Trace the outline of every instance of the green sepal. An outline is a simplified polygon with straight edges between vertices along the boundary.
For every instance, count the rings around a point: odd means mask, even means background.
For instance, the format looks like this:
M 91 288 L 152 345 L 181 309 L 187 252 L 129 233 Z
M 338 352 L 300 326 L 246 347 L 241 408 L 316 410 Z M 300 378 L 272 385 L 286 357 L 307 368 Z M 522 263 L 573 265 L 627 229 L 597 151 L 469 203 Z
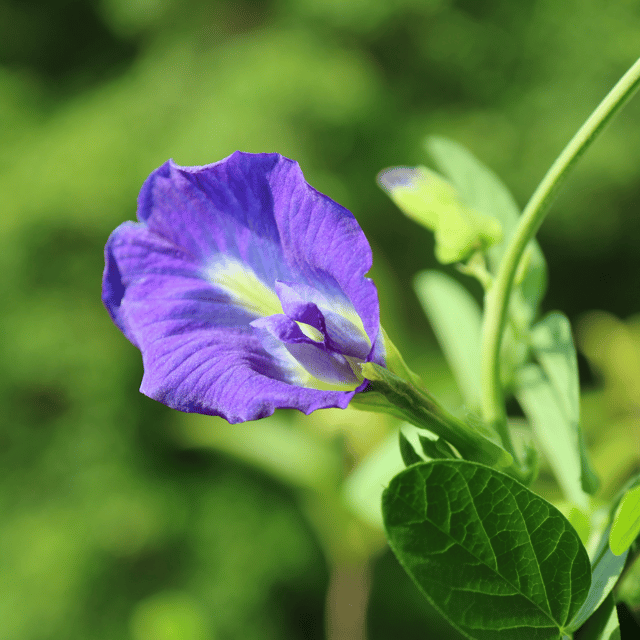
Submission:
M 425 436 L 419 435 L 419 441 L 424 453 L 428 458 L 435 459 L 456 459 L 457 457 L 448 443 L 441 438 L 438 438 L 434 440 Z
M 478 212 L 462 202 L 453 186 L 437 173 L 422 166 L 415 167 L 397 167 L 386 169 L 378 174 L 377 181 L 405 215 L 434 232 L 436 243 L 435 253 L 438 260 L 444 264 L 461 261 L 476 251 L 486 249 L 502 240 L 502 229 L 500 223 L 494 217 Z
M 398 376 L 411 382 L 415 386 L 422 387 L 422 379 L 410 369 L 399 351 L 388 335 L 383 326 L 380 326 L 383 340 L 384 350 L 384 356 L 387 369 Z
M 367 391 L 383 395 L 396 416 L 399 412 L 404 419 L 418 427 L 426 429 L 450 443 L 459 451 L 463 458 L 498 467 L 510 467 L 513 463 L 513 457 L 498 444 L 492 440 L 489 433 L 484 434 L 478 429 L 474 429 L 450 414 L 425 390 L 416 388 L 410 383 L 384 368 L 374 363 L 362 363 L 361 368 L 363 376 L 370 381 L 368 390 L 354 396 L 355 405 L 358 409 L 358 403 L 364 401 L 358 396 L 366 397 Z
M 424 461 L 416 451 L 411 443 L 403 433 L 401 428 L 398 432 L 400 453 L 404 463 L 407 466 Z

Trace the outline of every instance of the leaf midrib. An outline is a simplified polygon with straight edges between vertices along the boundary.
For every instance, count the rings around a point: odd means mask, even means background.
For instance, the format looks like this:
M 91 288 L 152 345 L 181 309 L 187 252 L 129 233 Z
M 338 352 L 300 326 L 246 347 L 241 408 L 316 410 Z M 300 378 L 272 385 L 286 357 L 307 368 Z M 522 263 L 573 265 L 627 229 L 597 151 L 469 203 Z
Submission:
M 535 606 L 543 615 L 545 618 L 550 620 L 554 628 L 558 629 L 559 634 L 563 632 L 564 627 L 556 622 L 551 616 L 551 613 L 545 611 L 538 604 L 525 594 L 508 579 L 491 566 L 487 565 L 485 561 L 478 557 L 465 547 L 464 547 L 447 532 L 443 531 L 437 524 L 427 517 L 426 512 L 424 518 L 420 521 L 406 524 L 419 524 L 427 521 L 435 527 L 442 533 L 448 537 L 454 544 L 461 547 L 482 564 L 492 571 L 508 584 L 520 595 Z M 496 558 L 495 552 L 491 543 L 491 539 L 487 534 L 481 519 L 477 517 L 489 542 L 494 558 Z M 408 507 L 417 513 L 419 513 L 410 502 L 404 500 L 397 492 L 396 496 Z M 548 605 L 549 603 L 547 593 L 546 585 L 542 579 L 543 586 Z M 542 578 L 537 557 L 534 553 L 540 577 Z M 518 512 L 524 522 L 523 514 L 518 506 Z M 471 497 L 467 482 L 465 481 L 465 487 Z M 477 508 L 472 498 L 471 500 L 477 515 Z M 421 591 L 427 595 L 423 588 L 416 581 Z M 462 475 L 456 468 L 455 470 L 457 474 Z M 508 490 L 510 495 L 514 496 L 509 489 Z M 529 543 L 531 546 L 531 540 L 529 535 Z M 575 561 L 575 556 L 572 561 L 572 565 Z M 545 627 L 531 627 L 534 628 L 547 628 Z M 426 479 L 422 478 L 424 481 L 426 486 Z M 425 505 L 428 503 L 425 498 Z

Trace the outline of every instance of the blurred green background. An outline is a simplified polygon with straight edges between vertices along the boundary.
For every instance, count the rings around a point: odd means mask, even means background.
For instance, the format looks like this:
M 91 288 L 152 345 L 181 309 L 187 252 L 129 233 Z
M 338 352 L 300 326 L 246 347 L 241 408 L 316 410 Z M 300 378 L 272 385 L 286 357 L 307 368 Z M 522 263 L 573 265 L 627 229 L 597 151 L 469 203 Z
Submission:
M 431 234 L 402 217 L 373 181 L 377 171 L 389 165 L 425 163 L 422 141 L 426 134 L 445 135 L 463 144 L 503 177 L 522 206 L 551 162 L 594 107 L 640 53 L 640 4 L 635 0 L 604 3 L 593 0 L 271 0 L 0 0 L 0 287 L 3 327 L 0 337 L 0 461 L 0 635 L 7 640 L 259 640 L 323 638 L 324 599 L 329 577 L 327 558 L 300 488 L 290 488 L 286 471 L 277 478 L 221 450 L 247 427 L 174 412 L 138 394 L 142 370 L 139 354 L 112 325 L 99 300 L 103 245 L 113 227 L 135 216 L 136 195 L 145 177 L 169 157 L 186 166 L 214 162 L 235 151 L 277 151 L 300 162 L 308 182 L 352 210 L 371 241 L 385 327 L 415 370 L 454 407 L 457 401 L 451 379 L 409 284 L 416 270 L 435 266 Z M 584 420 L 607 497 L 640 463 L 640 322 L 626 319 L 640 310 L 640 101 L 636 98 L 581 161 L 538 235 L 551 271 L 544 309 L 562 308 L 576 324 L 585 386 Z M 370 640 L 455 637 L 427 606 L 388 552 L 381 551 L 373 568 L 368 623 Z M 347 413 L 349 466 L 379 441 L 387 425 Z M 320 412 L 309 424 L 331 441 L 344 426 L 333 412 Z M 304 418 L 286 412 L 284 426 L 307 429 Z

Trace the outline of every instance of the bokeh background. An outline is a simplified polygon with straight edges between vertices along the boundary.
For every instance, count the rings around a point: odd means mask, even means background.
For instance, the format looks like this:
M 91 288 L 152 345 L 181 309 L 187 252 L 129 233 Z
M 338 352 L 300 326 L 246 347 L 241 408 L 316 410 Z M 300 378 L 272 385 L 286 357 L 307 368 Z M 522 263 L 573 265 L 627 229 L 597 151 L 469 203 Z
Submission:
M 139 354 L 112 325 L 99 300 L 103 245 L 113 227 L 135 216 L 136 195 L 145 177 L 169 157 L 186 166 L 214 162 L 235 151 L 276 151 L 299 161 L 309 182 L 353 211 L 372 243 L 384 325 L 411 364 L 448 402 L 457 403 L 453 383 L 409 283 L 416 270 L 435 267 L 432 236 L 402 217 L 374 182 L 377 171 L 390 165 L 428 163 L 422 144 L 426 134 L 444 135 L 462 143 L 502 177 L 522 206 L 551 162 L 594 107 L 640 53 L 640 4 L 635 0 L 605 3 L 594 0 L 122 0 L 0 0 L 0 294 L 2 302 L 0 344 L 0 635 L 7 640 L 259 640 L 323 638 L 324 600 L 329 578 L 327 555 L 294 478 L 251 465 L 251 455 L 233 454 L 233 433 L 249 433 L 213 419 L 178 414 L 138 394 L 142 370 Z M 580 162 L 538 235 L 551 272 L 544 310 L 563 309 L 575 323 L 585 394 L 583 415 L 606 497 L 639 465 L 640 371 L 640 258 L 640 99 L 635 98 Z M 427 606 L 388 552 L 381 550 L 373 563 L 368 623 L 370 640 L 456 637 Z M 312 437 L 339 438 L 346 425 L 350 464 L 367 453 L 387 427 L 350 414 L 318 413 Z M 309 429 L 300 417 L 287 412 L 282 419 L 290 429 Z

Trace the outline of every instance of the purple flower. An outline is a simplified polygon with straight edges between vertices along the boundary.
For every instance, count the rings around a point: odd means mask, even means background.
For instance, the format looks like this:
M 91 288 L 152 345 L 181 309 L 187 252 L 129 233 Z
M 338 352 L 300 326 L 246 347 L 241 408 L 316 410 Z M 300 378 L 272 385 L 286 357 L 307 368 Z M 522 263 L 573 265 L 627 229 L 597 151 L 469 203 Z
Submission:
M 308 185 L 297 163 L 277 154 L 235 153 L 222 161 L 201 167 L 180 167 L 170 160 L 148 176 L 138 197 L 138 222 L 125 222 L 111 234 L 105 249 L 103 301 L 116 325 L 142 353 L 144 369 L 140 392 L 181 411 L 222 416 L 232 423 L 261 418 L 272 414 L 276 408 L 296 408 L 307 414 L 319 408 L 346 407 L 354 394 L 366 387 L 358 364 L 368 361 L 384 364 L 376 287 L 365 275 L 373 263 L 369 244 L 351 212 Z

